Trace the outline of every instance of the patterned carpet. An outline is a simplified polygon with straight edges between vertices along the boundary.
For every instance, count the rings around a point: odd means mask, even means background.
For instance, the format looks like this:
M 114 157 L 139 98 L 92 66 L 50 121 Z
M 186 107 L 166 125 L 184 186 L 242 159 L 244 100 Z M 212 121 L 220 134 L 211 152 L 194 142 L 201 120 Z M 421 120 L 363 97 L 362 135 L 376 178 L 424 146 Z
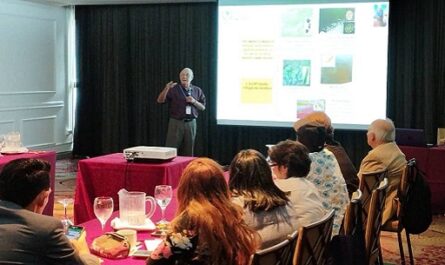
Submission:
M 61 160 L 56 160 L 56 171 L 55 194 L 55 202 L 53 214 L 56 218 L 62 219 L 64 215 L 63 205 L 59 201 L 65 198 L 69 198 L 74 199 L 74 193 L 76 181 L 77 165 L 78 160 L 65 159 Z M 73 204 L 69 204 L 67 208 L 67 215 L 70 220 L 73 220 Z
M 410 235 L 415 259 L 415 264 L 422 265 L 445 265 L 445 215 L 434 216 L 433 223 L 427 231 L 419 235 Z M 54 210 L 54 216 L 58 218 L 62 218 L 64 214 L 62 204 L 58 202 L 62 198 L 73 198 L 76 182 L 77 160 L 63 159 L 65 160 L 57 160 L 56 165 L 55 201 Z M 382 232 L 381 241 L 384 262 L 388 265 L 401 264 L 397 240 L 397 235 L 394 233 Z M 72 204 L 67 207 L 67 216 L 73 221 L 73 206 Z M 404 238 L 406 261 L 409 262 L 408 252 L 405 239 Z
M 424 265 L 422 264 L 434 265 L 445 264 L 445 216 L 441 215 L 434 216 L 433 222 L 427 231 L 419 235 L 410 235 L 413 252 L 415 260 L 415 264 Z M 401 264 L 397 240 L 397 234 L 395 233 L 382 232 L 381 237 L 381 242 L 383 253 L 383 257 L 386 264 Z M 404 243 L 405 261 L 409 261 L 407 245 L 406 246 L 405 236 L 404 239 Z

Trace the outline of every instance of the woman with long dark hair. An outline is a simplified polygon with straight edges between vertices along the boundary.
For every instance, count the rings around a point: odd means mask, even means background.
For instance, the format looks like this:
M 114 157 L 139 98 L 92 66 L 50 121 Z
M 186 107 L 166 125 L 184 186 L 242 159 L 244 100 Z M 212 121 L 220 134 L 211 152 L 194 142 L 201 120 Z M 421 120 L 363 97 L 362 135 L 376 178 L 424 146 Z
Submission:
M 244 208 L 244 219 L 249 226 L 253 228 L 260 234 L 262 242 L 262 248 L 266 248 L 278 243 L 297 230 L 300 225 L 297 215 L 285 192 L 281 190 L 274 184 L 270 167 L 263 155 L 257 151 L 252 149 L 240 151 L 233 159 L 230 166 L 230 175 L 229 186 L 232 193 L 232 201 Z

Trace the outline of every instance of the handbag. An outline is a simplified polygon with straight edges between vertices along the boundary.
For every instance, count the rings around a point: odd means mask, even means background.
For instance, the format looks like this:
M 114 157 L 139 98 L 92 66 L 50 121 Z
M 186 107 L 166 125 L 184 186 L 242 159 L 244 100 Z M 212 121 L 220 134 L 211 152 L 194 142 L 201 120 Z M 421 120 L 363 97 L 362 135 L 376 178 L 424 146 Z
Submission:
M 116 233 L 107 233 L 94 239 L 91 246 L 91 252 L 96 255 L 102 257 L 109 259 L 122 259 L 128 257 L 130 250 L 130 244 L 126 237 L 123 236 Z

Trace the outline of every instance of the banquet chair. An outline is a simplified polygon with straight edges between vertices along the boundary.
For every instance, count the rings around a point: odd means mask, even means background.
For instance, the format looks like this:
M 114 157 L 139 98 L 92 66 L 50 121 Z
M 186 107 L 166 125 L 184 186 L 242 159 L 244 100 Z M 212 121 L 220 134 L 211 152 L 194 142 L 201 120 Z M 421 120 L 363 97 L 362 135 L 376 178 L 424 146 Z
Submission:
M 397 205 L 397 209 L 395 219 L 389 221 L 382 227 L 382 231 L 391 232 L 397 233 L 398 242 L 400 255 L 401 259 L 401 264 L 405 265 L 405 258 L 403 246 L 402 241 L 402 234 L 401 234 L 404 229 L 404 227 L 401 220 L 404 214 L 404 207 L 403 203 L 407 195 L 407 193 L 414 181 L 416 174 L 416 162 L 415 157 L 407 162 L 407 164 L 403 172 L 398 191 L 398 197 L 396 200 Z M 405 230 L 407 244 L 409 253 L 410 263 L 412 265 L 414 265 L 414 261 L 409 232 Z
M 251 265 L 291 265 L 295 246 L 296 245 L 297 235 L 298 231 L 296 231 L 290 235 L 283 241 L 275 245 L 268 248 L 257 251 L 251 258 Z
M 295 251 L 293 258 L 293 265 L 323 265 L 327 263 L 328 257 L 328 248 L 331 240 L 331 236 L 334 216 L 334 210 L 332 210 L 328 213 L 320 220 L 311 224 L 299 228 L 297 241 Z
M 387 170 L 386 169 L 377 170 L 377 171 L 362 173 L 362 174 L 360 178 L 359 187 L 362 193 L 362 203 L 363 227 L 366 227 L 367 218 L 369 207 L 372 191 L 379 187 L 381 181 L 385 178 L 387 174 Z
M 346 209 L 343 222 L 342 234 L 346 235 L 350 235 L 354 234 L 356 227 L 357 222 L 363 223 L 361 212 L 362 212 L 362 208 L 361 203 L 363 194 L 359 188 L 358 190 L 353 193 L 349 204 Z
M 362 193 L 359 189 L 353 193 L 350 201 L 346 209 L 341 229 L 339 235 L 335 235 L 332 239 L 330 248 L 331 257 L 334 264 L 351 265 L 364 264 L 365 258 L 365 251 L 364 234 L 362 214 L 362 205 L 361 201 L 362 197 Z
M 365 229 L 365 254 L 366 264 L 373 265 L 377 263 L 379 264 L 383 264 L 382 255 L 380 249 L 380 238 L 381 224 L 382 214 L 385 202 L 386 194 L 386 189 L 388 185 L 388 180 L 386 177 L 380 184 L 377 188 L 372 191 L 367 214 L 367 219 Z

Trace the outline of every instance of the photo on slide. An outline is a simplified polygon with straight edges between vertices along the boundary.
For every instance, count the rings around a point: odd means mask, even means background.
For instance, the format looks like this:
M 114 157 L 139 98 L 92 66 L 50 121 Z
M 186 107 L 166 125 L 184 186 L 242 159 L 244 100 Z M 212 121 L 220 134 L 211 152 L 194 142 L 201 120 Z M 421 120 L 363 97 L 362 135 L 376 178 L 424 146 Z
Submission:
M 297 113 L 296 118 L 299 119 L 303 118 L 312 112 L 317 111 L 325 111 L 326 106 L 326 101 L 323 99 L 317 99 L 313 100 L 297 100 Z
M 283 60 L 283 86 L 310 86 L 311 68 L 311 60 Z
M 319 29 L 319 33 L 340 34 L 355 34 L 355 8 L 320 8 Z
M 373 20 L 374 18 L 373 25 L 375 27 L 386 27 L 388 23 L 388 5 L 386 4 L 375 4 L 373 7 L 374 11 L 374 15 Z
M 321 61 L 322 59 L 321 72 L 321 84 L 341 84 L 348 83 L 352 82 L 352 75 L 353 59 L 352 55 L 323 55 Z
M 313 10 L 309 8 L 295 8 L 289 10 L 283 14 L 282 23 L 282 37 L 300 37 L 311 36 L 312 32 Z

